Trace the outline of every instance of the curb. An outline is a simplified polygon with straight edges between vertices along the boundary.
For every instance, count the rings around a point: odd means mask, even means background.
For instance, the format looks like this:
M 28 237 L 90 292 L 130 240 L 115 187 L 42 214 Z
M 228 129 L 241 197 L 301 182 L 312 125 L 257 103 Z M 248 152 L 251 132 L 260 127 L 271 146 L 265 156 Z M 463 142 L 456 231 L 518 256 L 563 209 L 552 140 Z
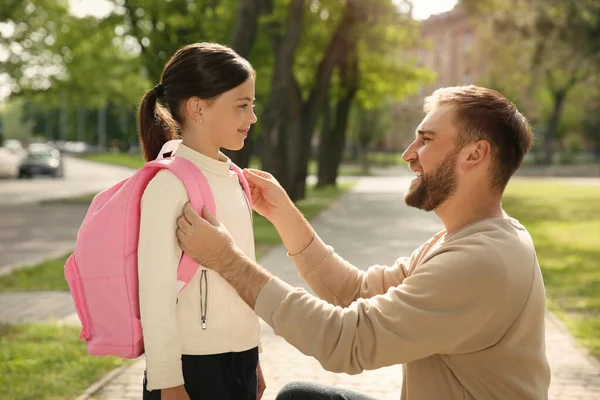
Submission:
M 0 277 L 8 275 L 14 271 L 33 267 L 46 261 L 54 259 L 63 256 L 68 253 L 73 251 L 73 245 L 70 245 L 48 254 L 42 256 L 36 257 L 26 260 L 4 266 L 0 266 Z
M 133 361 L 130 361 L 125 364 L 111 371 L 99 380 L 90 386 L 81 394 L 74 400 L 86 400 L 88 399 L 108 384 L 132 365 Z
M 578 339 L 571 333 L 563 322 L 547 308 L 546 317 L 565 335 L 569 337 L 571 341 L 573 346 L 579 350 L 585 358 L 589 360 L 592 365 L 596 368 L 598 374 L 600 374 L 600 361 L 591 355 L 590 351 L 585 347 L 579 343 Z

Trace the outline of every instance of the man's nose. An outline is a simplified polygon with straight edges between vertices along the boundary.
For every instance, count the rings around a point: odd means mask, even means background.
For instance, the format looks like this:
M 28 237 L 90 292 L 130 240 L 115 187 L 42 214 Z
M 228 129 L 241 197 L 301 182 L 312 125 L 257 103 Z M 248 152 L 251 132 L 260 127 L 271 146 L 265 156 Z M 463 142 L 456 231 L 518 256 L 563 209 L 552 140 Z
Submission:
M 404 152 L 402 155 L 402 160 L 408 163 L 409 163 L 417 159 L 417 153 L 415 144 L 417 143 L 414 140 Z

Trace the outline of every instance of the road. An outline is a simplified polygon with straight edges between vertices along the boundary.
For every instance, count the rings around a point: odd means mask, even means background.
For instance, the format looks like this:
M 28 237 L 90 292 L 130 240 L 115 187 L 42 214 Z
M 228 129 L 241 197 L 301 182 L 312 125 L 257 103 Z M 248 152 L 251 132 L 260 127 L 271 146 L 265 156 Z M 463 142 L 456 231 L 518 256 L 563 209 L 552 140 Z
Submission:
M 5 179 L 0 180 L 0 207 L 34 203 L 44 200 L 63 198 L 98 192 L 107 188 L 132 174 L 132 170 L 128 168 L 101 164 L 66 156 L 64 158 L 65 174 L 64 178 L 55 179 L 46 177 L 36 177 L 32 179 L 15 180 Z
M 96 163 L 65 156 L 65 177 L 61 179 L 41 177 L 22 180 L 0 180 L 0 276 L 19 266 L 36 264 L 45 259 L 61 256 L 72 249 L 79 226 L 87 210 L 88 204 L 43 204 L 42 201 L 95 193 L 105 189 L 131 175 L 132 169 Z

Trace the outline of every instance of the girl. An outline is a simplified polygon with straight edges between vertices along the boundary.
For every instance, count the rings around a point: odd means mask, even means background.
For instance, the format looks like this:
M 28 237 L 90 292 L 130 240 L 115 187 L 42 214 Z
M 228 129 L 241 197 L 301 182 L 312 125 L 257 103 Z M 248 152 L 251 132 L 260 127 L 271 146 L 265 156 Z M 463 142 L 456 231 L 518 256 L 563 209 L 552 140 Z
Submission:
M 200 268 L 185 288 L 177 294 L 176 272 L 182 253 L 176 238 L 176 221 L 188 197 L 182 182 L 168 170 L 159 172 L 148 185 L 142 197 L 138 257 L 140 309 L 145 347 L 146 368 L 143 399 L 211 399 L 254 400 L 260 397 L 257 387 L 265 388 L 258 362 L 258 352 L 260 329 L 258 317 L 238 296 L 234 289 L 217 274 Z M 160 83 L 144 95 L 139 108 L 139 136 L 146 161 L 155 159 L 164 143 L 182 136 L 182 141 L 175 154 L 194 163 L 206 177 L 211 187 L 220 219 L 232 235 L 238 246 L 251 258 L 255 257 L 251 212 L 236 174 L 230 170 L 230 160 L 220 152 L 220 148 L 238 150 L 242 148 L 251 126 L 257 121 L 253 109 L 256 73 L 247 61 L 225 46 L 208 43 L 197 43 L 178 50 L 165 66 Z

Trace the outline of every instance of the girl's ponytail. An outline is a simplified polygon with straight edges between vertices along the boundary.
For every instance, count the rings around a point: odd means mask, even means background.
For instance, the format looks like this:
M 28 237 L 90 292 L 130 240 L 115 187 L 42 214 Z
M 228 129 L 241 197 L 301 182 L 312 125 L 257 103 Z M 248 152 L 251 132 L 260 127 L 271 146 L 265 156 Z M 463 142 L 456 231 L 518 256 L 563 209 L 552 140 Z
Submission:
M 157 102 L 157 94 L 155 89 L 150 89 L 143 97 L 140 104 L 138 112 L 138 132 L 140 143 L 142 147 L 145 160 L 150 161 L 155 159 L 163 145 L 170 140 L 178 139 L 178 124 L 173 118 L 169 110 Z

